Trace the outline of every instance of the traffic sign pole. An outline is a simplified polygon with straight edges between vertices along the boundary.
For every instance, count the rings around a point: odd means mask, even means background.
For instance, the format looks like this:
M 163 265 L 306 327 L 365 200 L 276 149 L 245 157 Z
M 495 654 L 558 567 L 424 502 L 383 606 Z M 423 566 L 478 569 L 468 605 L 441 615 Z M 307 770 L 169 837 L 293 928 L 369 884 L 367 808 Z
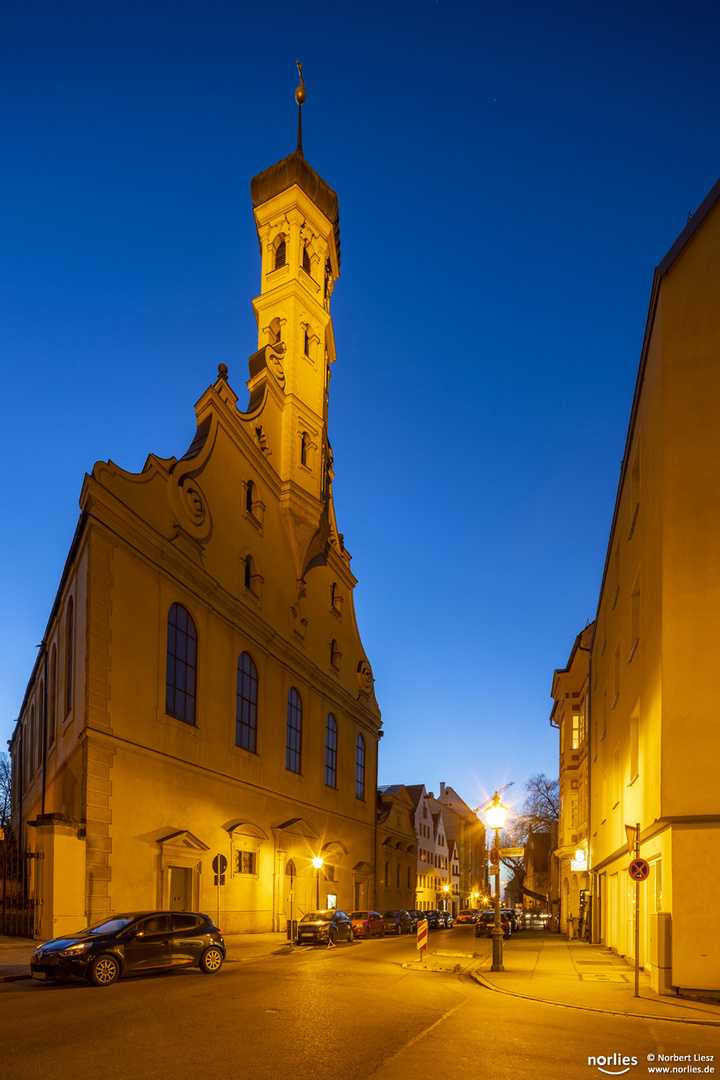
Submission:
M 634 997 L 639 998 L 639 975 L 640 969 L 639 946 L 639 918 L 640 910 L 639 906 L 640 896 L 640 878 L 636 876 L 635 885 L 635 974 Z M 636 826 L 635 841 L 635 859 L 639 861 L 640 855 L 640 823 L 638 822 Z

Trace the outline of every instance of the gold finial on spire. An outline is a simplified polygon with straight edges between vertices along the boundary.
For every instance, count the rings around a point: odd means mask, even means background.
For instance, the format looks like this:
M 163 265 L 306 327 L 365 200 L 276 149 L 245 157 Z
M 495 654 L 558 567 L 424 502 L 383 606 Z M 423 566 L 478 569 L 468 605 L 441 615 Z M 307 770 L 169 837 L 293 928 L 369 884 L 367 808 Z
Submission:
M 296 60 L 296 64 L 298 69 L 300 81 L 300 85 L 296 88 L 295 95 L 296 101 L 300 107 L 305 102 L 306 94 L 305 85 L 302 72 L 302 65 L 299 60 Z
M 296 60 L 300 80 L 300 84 L 296 89 L 295 94 L 295 98 L 298 104 L 298 134 L 297 151 L 303 157 L 302 140 L 302 106 L 305 101 L 306 97 L 305 85 L 302 72 L 302 65 L 299 60 Z

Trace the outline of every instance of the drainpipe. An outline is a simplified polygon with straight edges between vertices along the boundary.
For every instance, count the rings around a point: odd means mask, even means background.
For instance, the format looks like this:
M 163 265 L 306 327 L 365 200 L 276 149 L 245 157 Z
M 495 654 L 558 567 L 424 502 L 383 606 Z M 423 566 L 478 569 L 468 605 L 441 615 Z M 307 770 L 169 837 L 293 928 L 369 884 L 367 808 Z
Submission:
M 377 738 L 375 764 L 374 789 L 374 798 L 373 802 L 374 810 L 373 835 L 373 909 L 377 910 L 377 846 L 378 830 L 377 826 L 378 812 L 377 801 L 379 745 L 381 739 L 384 735 L 384 731 L 378 731 Z

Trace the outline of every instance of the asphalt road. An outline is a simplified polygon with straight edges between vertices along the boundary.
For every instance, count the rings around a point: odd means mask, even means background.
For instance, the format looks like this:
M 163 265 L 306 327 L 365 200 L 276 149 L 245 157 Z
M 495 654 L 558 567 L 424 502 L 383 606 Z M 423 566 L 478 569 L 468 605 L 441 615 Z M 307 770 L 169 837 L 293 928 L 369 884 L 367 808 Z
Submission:
M 485 990 L 466 975 L 409 971 L 400 966 L 404 959 L 416 959 L 413 936 L 343 944 L 332 950 L 306 947 L 248 963 L 230 963 L 214 976 L 190 970 L 126 979 L 106 989 L 77 984 L 6 983 L 0 989 L 0 1080 L 165 1080 L 285 1080 L 523 1080 L 527 1077 L 554 1080 L 620 1074 L 623 1065 L 607 1064 L 605 1072 L 587 1062 L 590 1055 L 637 1057 L 637 1062 L 621 1075 L 648 1076 L 647 1055 L 716 1053 L 718 1029 L 593 1014 L 517 999 Z M 466 951 L 490 949 L 465 927 L 431 933 L 431 948 Z

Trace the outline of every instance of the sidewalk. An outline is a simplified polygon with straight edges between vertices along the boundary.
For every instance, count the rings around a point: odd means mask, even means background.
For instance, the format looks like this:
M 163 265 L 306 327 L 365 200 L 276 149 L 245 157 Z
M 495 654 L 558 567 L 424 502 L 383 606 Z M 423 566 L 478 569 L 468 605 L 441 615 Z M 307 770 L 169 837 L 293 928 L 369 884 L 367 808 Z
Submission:
M 504 972 L 491 972 L 492 957 L 491 952 L 472 972 L 475 981 L 492 990 L 576 1009 L 682 1022 L 720 1026 L 720 1005 L 708 1004 L 674 996 L 660 996 L 651 989 L 649 975 L 640 971 L 639 998 L 634 997 L 634 968 L 603 945 L 590 945 L 547 931 L 527 930 L 504 943 L 503 958 Z

